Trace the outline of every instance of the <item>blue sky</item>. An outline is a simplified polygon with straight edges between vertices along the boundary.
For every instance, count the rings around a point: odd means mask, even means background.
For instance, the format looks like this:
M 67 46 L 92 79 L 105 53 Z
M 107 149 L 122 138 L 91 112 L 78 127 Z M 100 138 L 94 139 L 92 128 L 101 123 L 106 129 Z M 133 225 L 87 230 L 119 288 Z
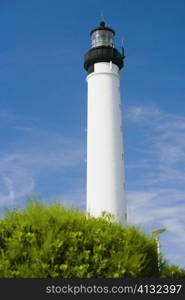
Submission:
M 0 53 L 0 211 L 5 207 L 23 207 L 28 196 L 37 196 L 47 203 L 56 199 L 67 205 L 85 209 L 86 171 L 86 73 L 83 67 L 83 55 L 90 47 L 89 31 L 97 25 L 102 13 L 108 25 L 116 30 L 116 47 L 120 49 L 122 37 L 124 40 L 126 57 L 124 69 L 121 74 L 122 80 L 121 90 L 123 105 L 126 181 L 129 223 L 138 225 L 148 232 L 164 226 L 167 230 L 161 237 L 162 251 L 170 263 L 185 266 L 184 250 L 185 246 L 185 88 L 185 41 L 184 37 L 185 21 L 185 0 L 171 1 L 149 0 L 83 1 L 39 0 L 26 1 L 22 0 L 0 0 L 0 30 L 1 34 Z

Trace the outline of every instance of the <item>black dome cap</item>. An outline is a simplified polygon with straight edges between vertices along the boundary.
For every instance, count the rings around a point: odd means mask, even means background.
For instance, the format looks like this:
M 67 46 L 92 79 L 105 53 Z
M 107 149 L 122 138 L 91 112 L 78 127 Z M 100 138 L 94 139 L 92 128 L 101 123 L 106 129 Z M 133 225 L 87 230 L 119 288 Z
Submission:
M 115 32 L 112 28 L 108 27 L 105 26 L 105 22 L 103 21 L 101 21 L 99 25 L 101 26 L 94 28 L 95 29 L 91 30 L 90 35 L 92 35 L 92 33 L 98 30 L 104 30 L 111 31 L 115 36 Z

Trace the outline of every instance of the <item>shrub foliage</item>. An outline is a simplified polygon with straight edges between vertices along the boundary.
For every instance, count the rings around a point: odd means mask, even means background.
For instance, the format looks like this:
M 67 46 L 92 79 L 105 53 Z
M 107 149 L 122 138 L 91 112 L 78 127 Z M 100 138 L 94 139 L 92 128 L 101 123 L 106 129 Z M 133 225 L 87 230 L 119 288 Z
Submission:
M 164 265 L 163 270 L 162 268 L 162 273 L 161 277 L 168 278 L 166 277 L 173 278 L 185 278 L 185 269 L 179 268 L 178 266 L 174 265 L 166 265 L 168 264 Z
M 33 201 L 28 203 L 27 207 L 21 211 L 10 211 L 5 214 L 4 218 L 0 220 L 0 277 L 3 278 L 50 278 L 54 277 L 71 278 L 93 278 L 140 277 L 159 277 L 157 261 L 157 254 L 155 240 L 134 227 L 124 227 L 111 221 L 109 217 L 95 218 L 88 218 L 83 214 L 74 210 L 67 210 L 59 204 L 53 204 L 49 206 Z

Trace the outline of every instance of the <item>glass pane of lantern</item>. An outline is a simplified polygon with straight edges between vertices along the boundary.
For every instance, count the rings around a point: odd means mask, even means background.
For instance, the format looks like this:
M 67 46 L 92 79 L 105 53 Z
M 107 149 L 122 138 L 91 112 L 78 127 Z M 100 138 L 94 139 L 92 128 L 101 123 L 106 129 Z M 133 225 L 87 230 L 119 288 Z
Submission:
M 114 40 L 114 35 L 111 31 L 107 30 L 97 30 L 93 32 L 92 37 L 92 47 L 107 46 L 113 46 Z

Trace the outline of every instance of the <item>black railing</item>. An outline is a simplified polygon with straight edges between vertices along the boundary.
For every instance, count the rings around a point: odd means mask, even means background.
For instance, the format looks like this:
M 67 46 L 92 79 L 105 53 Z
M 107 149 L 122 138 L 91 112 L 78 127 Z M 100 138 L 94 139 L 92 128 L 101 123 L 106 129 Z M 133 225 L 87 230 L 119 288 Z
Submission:
M 86 53 L 84 59 L 84 68 L 88 71 L 89 66 L 97 62 L 107 62 L 111 61 L 116 64 L 119 68 L 120 69 L 124 66 L 124 62 L 123 61 L 124 57 L 116 48 L 110 47 L 95 47 L 97 48 L 93 48 Z

